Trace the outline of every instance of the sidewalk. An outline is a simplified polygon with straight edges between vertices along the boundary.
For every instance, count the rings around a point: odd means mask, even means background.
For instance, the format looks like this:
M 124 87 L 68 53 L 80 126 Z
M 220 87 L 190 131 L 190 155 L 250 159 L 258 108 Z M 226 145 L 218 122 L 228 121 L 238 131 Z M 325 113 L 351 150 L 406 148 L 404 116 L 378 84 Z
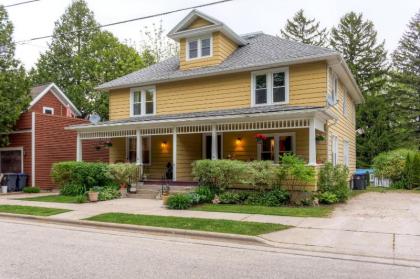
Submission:
M 0 204 L 26 205 L 61 208 L 73 210 L 69 212 L 47 217 L 49 219 L 57 219 L 75 221 L 87 218 L 96 215 L 109 212 L 201 218 L 275 223 L 293 226 L 293 228 L 260 236 L 265 242 L 277 247 L 311 251 L 341 253 L 345 254 L 407 260 L 420 262 L 420 200 L 420 195 L 410 196 L 406 194 L 386 193 L 388 194 L 368 193 L 352 199 L 348 204 L 338 206 L 331 218 L 310 218 L 248 214 L 195 211 L 187 210 L 169 210 L 163 207 L 161 200 L 135 199 L 120 199 L 96 203 L 74 204 L 41 202 L 14 200 L 18 198 L 23 198 L 29 195 L 9 195 L 0 197 Z

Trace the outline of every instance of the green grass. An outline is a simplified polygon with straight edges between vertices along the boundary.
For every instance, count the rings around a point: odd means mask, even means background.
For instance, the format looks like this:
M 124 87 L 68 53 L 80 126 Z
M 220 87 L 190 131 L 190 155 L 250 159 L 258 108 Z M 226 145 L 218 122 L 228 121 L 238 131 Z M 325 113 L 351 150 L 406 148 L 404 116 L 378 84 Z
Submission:
M 253 236 L 272 232 L 282 230 L 289 228 L 287 225 L 264 223 L 224 220 L 220 220 L 197 218 L 190 218 L 166 216 L 143 215 L 119 213 L 106 213 L 91 217 L 85 220 L 114 223 L 148 226 L 172 228 L 213 232 L 247 235 L 251 235 Z
M 71 211 L 71 210 L 55 208 L 37 207 L 31 206 L 9 205 L 0 205 L 0 212 L 9 213 L 21 214 L 28 215 L 45 216 L 49 216 Z
M 46 196 L 42 196 L 26 198 L 20 198 L 19 200 L 31 201 L 46 202 L 66 203 L 80 203 L 78 202 L 78 198 L 77 196 L 73 196 L 55 195 L 50 195 Z
M 219 204 L 204 204 L 192 208 L 191 210 L 203 211 L 222 212 L 237 213 L 254 214 L 271 215 L 282 216 L 305 217 L 328 217 L 334 209 L 333 206 L 306 207 L 291 207 L 286 206 L 280 207 L 272 207 L 253 205 L 241 205 Z

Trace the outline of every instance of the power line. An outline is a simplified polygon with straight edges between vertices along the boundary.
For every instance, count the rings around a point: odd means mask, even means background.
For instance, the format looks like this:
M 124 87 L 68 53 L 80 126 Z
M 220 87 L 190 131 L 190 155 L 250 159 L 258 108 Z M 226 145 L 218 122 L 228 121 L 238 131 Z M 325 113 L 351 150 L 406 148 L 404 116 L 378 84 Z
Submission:
M 17 3 L 6 5 L 4 6 L 5 8 L 17 6 L 27 4 L 34 2 L 38 2 L 41 0 L 32 0 L 30 1 L 19 2 Z
M 233 1 L 234 0 L 219 0 L 221 1 L 217 1 L 209 3 L 183 8 L 173 10 L 160 13 L 153 14 L 151 15 L 124 20 L 107 24 L 99 25 L 98 27 L 86 28 L 68 32 L 60 33 L 58 34 L 61 35 L 70 34 L 85 31 L 91 30 L 99 27 L 100 28 L 118 25 L 132 22 L 147 19 L 170 14 L 192 9 L 200 8 L 215 5 Z M 15 42 L 17 44 L 24 44 L 30 41 L 40 40 L 50 38 L 54 36 L 52 35 L 48 35 L 44 36 L 41 36 Z

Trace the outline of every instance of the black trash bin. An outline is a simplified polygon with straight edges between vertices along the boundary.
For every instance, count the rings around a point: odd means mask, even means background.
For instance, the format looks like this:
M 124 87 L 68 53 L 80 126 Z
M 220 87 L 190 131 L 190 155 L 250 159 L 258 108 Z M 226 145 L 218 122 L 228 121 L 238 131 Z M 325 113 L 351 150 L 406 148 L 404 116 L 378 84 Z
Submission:
M 5 172 L 4 177 L 6 183 L 4 184 L 8 186 L 8 192 L 12 192 L 16 191 L 17 186 L 17 182 L 18 176 L 16 173 L 6 173 Z
M 18 177 L 16 185 L 16 191 L 22 191 L 24 187 L 28 186 L 27 185 L 27 181 L 28 175 L 24 174 L 25 173 L 21 173 L 17 175 L 19 176 Z
M 366 189 L 367 185 L 366 180 L 366 174 L 354 174 L 353 177 L 353 190 L 362 190 Z

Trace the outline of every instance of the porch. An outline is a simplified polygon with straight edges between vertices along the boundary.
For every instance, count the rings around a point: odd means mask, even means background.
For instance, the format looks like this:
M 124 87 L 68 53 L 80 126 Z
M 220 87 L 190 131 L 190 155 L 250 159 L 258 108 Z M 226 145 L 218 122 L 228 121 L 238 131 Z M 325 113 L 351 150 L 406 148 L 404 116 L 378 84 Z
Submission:
M 316 142 L 317 135 L 326 135 L 327 120 L 333 118 L 326 110 L 318 108 L 284 110 L 283 106 L 280 110 L 248 114 L 244 113 L 218 117 L 189 117 L 159 116 L 127 121 L 112 121 L 90 125 L 78 126 L 69 128 L 78 130 L 77 145 L 77 160 L 82 160 L 82 141 L 89 139 L 111 140 L 112 144 L 109 150 L 110 154 L 110 163 L 131 162 L 139 165 L 147 181 L 159 180 L 165 177 L 169 168 L 173 173 L 168 177 L 175 183 L 193 183 L 192 170 L 192 161 L 203 159 L 231 159 L 247 161 L 258 160 L 271 160 L 276 164 L 282 154 L 292 153 L 302 158 L 310 165 L 314 166 L 327 160 L 327 146 L 325 141 Z M 262 134 L 266 138 L 257 143 L 256 134 Z

